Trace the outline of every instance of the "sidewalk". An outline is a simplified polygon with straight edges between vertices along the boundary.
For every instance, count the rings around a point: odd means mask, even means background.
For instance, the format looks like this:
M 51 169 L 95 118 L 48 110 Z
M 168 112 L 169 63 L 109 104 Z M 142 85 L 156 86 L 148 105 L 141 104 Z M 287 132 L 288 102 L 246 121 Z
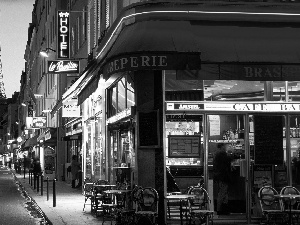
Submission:
M 91 214 L 90 200 L 88 200 L 84 211 L 83 212 L 84 197 L 82 194 L 82 189 L 75 188 L 71 188 L 71 185 L 63 181 L 56 181 L 56 207 L 53 207 L 53 181 L 49 181 L 49 199 L 47 202 L 47 187 L 46 182 L 44 182 L 43 191 L 43 197 L 41 194 L 41 187 L 39 187 L 39 192 L 37 192 L 37 188 L 34 190 L 34 185 L 29 183 L 29 175 L 27 172 L 25 175 L 25 180 L 24 178 L 24 174 L 19 174 L 13 169 L 11 171 L 14 175 L 19 184 L 23 187 L 26 193 L 38 207 L 47 218 L 50 222 L 44 224 L 49 225 L 82 225 L 86 224 L 91 225 L 98 224 L 96 225 L 102 224 L 102 217 L 97 217 Z M 233 221 L 225 221 L 219 220 L 215 217 L 214 224 L 219 225 L 233 225 L 237 225 L 246 224 L 245 222 Z M 167 222 L 168 225 L 177 225 L 181 223 L 179 219 L 173 220 L 168 219 Z M 104 225 L 109 225 L 112 221 L 105 221 Z
M 91 225 L 98 224 L 96 225 L 102 224 L 102 217 L 96 217 L 91 214 L 90 205 L 86 205 L 85 210 L 83 212 L 84 197 L 80 188 L 71 188 L 70 185 L 63 181 L 56 181 L 56 207 L 53 207 L 53 181 L 49 181 L 49 199 L 47 202 L 47 187 L 46 182 L 44 182 L 43 193 L 43 197 L 41 194 L 41 186 L 38 193 L 36 188 L 34 191 L 34 186 L 29 183 L 29 177 L 28 172 L 24 177 L 23 170 L 21 175 L 16 173 L 14 169 L 10 169 L 15 176 L 20 185 L 23 186 L 24 190 L 26 191 L 27 195 L 31 197 L 53 225 L 82 225 L 87 224 Z M 110 224 L 110 221 L 108 221 L 103 224 Z M 89 204 L 89 201 L 86 202 Z

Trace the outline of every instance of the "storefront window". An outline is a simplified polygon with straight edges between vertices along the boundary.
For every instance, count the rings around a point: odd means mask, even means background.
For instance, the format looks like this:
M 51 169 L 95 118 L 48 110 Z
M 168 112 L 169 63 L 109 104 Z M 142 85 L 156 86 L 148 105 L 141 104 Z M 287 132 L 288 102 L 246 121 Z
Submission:
M 125 75 L 117 82 L 111 87 L 107 90 L 108 98 L 108 113 L 109 117 L 111 117 L 131 107 L 135 105 L 134 88 L 134 82 L 133 77 L 131 73 L 129 73 Z
M 126 80 L 124 76 L 118 83 L 118 87 L 117 92 L 118 90 L 117 99 L 118 102 L 117 107 L 117 113 L 121 112 L 126 109 L 126 96 L 127 98 L 126 93 L 127 95 L 126 90 Z

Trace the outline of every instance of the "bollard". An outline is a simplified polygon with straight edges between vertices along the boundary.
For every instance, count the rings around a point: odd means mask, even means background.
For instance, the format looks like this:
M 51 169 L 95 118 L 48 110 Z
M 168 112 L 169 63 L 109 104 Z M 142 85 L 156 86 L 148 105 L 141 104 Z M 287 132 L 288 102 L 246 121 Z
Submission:
M 36 175 L 37 183 L 36 182 L 37 185 L 37 192 L 39 192 L 39 174 Z
M 46 178 L 47 184 L 47 188 L 46 186 L 47 190 L 47 202 L 49 199 L 49 177 Z
M 56 207 L 56 179 L 53 179 L 53 207 Z
M 29 184 L 31 184 L 30 179 L 31 173 L 30 169 L 28 174 L 29 176 L 28 175 L 29 180 Z
M 44 177 L 45 176 L 41 175 L 41 196 L 43 196 L 43 189 Z
M 24 180 L 25 178 L 26 170 L 25 161 L 24 162 Z M 21 173 L 21 169 L 20 170 L 20 175 Z M 21 166 L 19 167 L 21 168 Z
M 34 191 L 36 188 L 36 175 L 37 174 L 33 173 L 34 183 Z
M 31 183 L 31 187 L 32 186 L 32 182 L 33 172 L 31 169 L 30 178 L 31 182 L 30 180 Z

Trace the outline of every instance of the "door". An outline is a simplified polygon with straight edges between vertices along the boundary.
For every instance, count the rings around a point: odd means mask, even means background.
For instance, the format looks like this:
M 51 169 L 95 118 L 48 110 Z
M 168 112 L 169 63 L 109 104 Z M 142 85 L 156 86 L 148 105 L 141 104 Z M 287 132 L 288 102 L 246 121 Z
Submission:
M 224 115 L 207 115 L 207 137 L 208 159 L 207 165 L 208 177 L 208 183 L 207 187 L 212 204 L 211 207 L 216 213 L 220 219 L 228 218 L 234 216 L 234 219 L 246 219 L 246 161 L 244 133 L 245 123 L 245 115 L 230 114 Z

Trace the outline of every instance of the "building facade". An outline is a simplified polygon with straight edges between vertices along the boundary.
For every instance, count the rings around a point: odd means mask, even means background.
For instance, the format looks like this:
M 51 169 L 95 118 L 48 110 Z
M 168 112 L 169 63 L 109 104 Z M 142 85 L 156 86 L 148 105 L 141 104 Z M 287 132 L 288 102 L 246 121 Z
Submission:
M 298 96 L 299 50 L 300 18 L 298 2 L 238 2 L 174 1 L 94 1 L 37 1 L 35 5 L 35 15 L 26 52 L 27 64 L 27 84 L 24 90 L 24 101 L 33 105 L 35 115 L 46 117 L 47 125 L 43 128 L 34 130 L 31 138 L 37 137 L 33 148 L 42 159 L 48 154 L 43 168 L 59 179 L 69 180 L 66 169 L 73 154 L 80 156 L 83 178 L 105 179 L 112 183 L 122 182 L 153 187 L 159 192 L 159 225 L 166 221 L 166 196 L 168 191 L 167 168 L 173 176 L 180 191 L 184 192 L 199 181 L 204 175 L 205 186 L 212 200 L 211 207 L 222 218 L 240 219 L 248 223 L 261 215 L 258 209 L 257 189 L 264 184 L 269 184 L 279 189 L 285 185 L 299 186 L 298 174 L 299 104 Z M 231 167 L 226 174 L 228 190 L 227 200 L 223 202 L 219 199 L 220 185 L 216 155 L 224 145 Z M 77 74 L 49 72 L 48 61 L 63 60 L 80 60 L 81 67 Z M 39 51 L 48 49 L 49 58 L 40 58 Z M 68 15 L 69 27 L 65 27 L 66 18 L 61 19 L 59 15 Z M 66 44 L 62 37 L 67 28 L 69 37 Z M 68 55 L 64 55 L 66 45 L 68 49 Z

